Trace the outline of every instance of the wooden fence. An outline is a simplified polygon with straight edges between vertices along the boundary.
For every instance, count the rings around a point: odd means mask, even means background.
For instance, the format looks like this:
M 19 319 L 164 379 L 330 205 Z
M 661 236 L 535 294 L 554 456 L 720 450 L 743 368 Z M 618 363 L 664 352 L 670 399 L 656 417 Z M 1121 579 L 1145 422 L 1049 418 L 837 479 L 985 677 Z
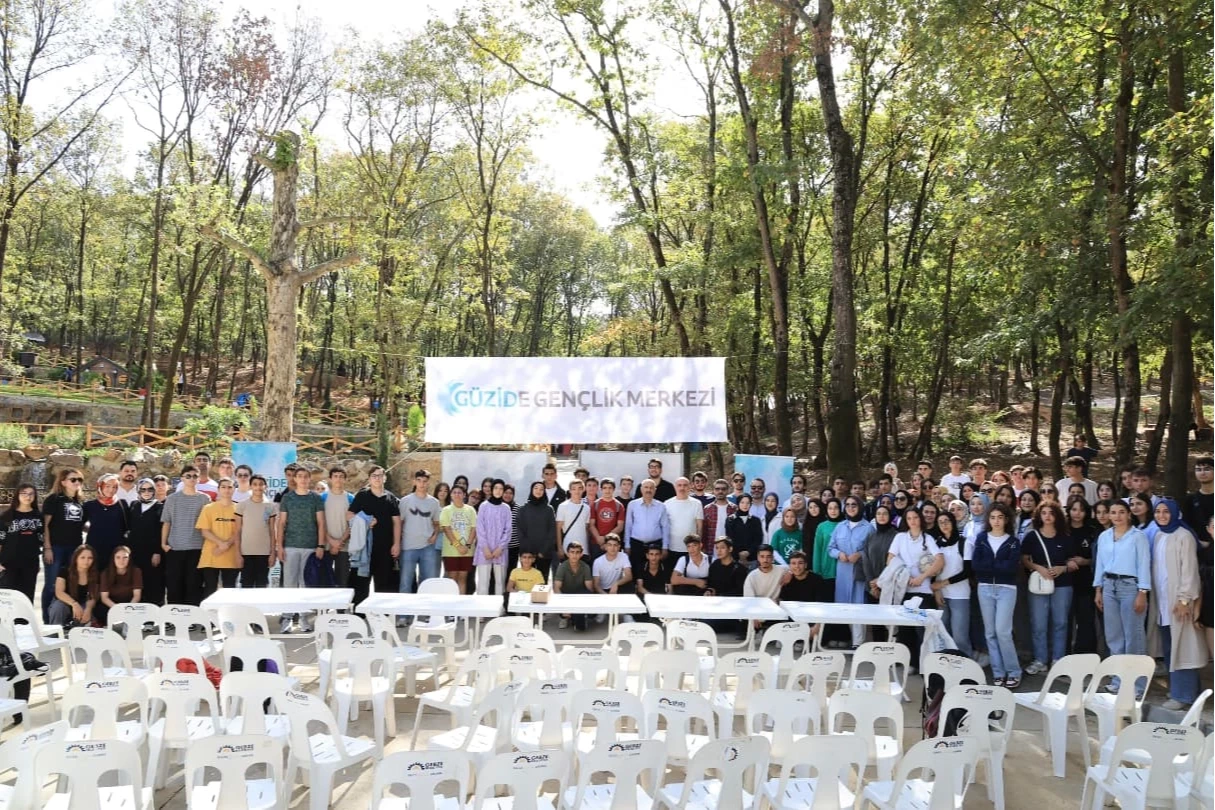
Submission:
M 148 447 L 159 450 L 175 449 L 187 454 L 203 448 L 229 450 L 232 441 L 253 441 L 257 438 L 240 431 L 217 440 L 188 433 L 175 429 L 161 430 L 139 426 L 133 427 L 99 426 L 88 423 L 81 425 L 66 425 L 35 423 L 13 423 L 25 428 L 32 441 L 41 441 L 53 430 L 70 430 L 83 432 L 82 450 L 111 448 Z M 376 454 L 376 436 L 298 436 L 296 440 L 299 452 L 325 453 L 332 455 L 354 455 L 371 456 Z

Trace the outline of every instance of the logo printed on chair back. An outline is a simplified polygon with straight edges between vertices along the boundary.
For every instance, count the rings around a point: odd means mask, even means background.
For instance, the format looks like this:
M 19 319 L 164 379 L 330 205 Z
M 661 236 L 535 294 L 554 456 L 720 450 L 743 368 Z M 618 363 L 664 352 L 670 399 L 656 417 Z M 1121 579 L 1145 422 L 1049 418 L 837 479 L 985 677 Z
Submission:
M 238 745 L 224 744 L 219 746 L 216 752 L 217 757 L 223 759 L 244 758 L 248 758 L 254 754 L 256 747 L 254 744 L 244 744 Z
M 106 692 L 117 691 L 121 683 L 117 680 L 107 680 L 105 681 L 90 681 L 85 684 L 86 691 L 93 692 Z
M 154 641 L 154 645 L 158 647 L 177 647 L 181 646 L 181 640 L 175 637 L 157 636 Z
M 1166 726 L 1162 725 L 1153 728 L 1152 735 L 1155 738 L 1162 738 L 1167 739 L 1171 737 L 1183 737 L 1190 733 L 1189 727 L 1179 726 Z
M 739 749 L 735 746 L 732 745 L 725 748 L 723 754 L 723 758 L 725 762 L 732 762 L 737 760 L 740 755 Z
M 833 654 L 826 654 L 818 653 L 812 655 L 810 659 L 811 664 L 821 665 L 834 663 L 837 660 Z
M 23 751 L 34 745 L 40 746 L 53 737 L 56 731 L 56 727 L 52 725 L 44 727 L 38 731 L 27 734 L 22 740 L 18 748 Z
M 569 684 L 564 681 L 547 681 L 541 683 L 539 688 L 541 693 L 553 694 L 569 692 Z
M 630 628 L 627 632 L 627 637 L 632 638 L 649 637 L 653 632 L 643 627 L 638 627 L 636 628 Z
M 756 666 L 760 663 L 760 659 L 757 657 L 750 656 L 746 657 L 739 657 L 735 659 L 736 666 Z
M 600 660 L 604 657 L 604 652 L 602 649 L 590 648 L 585 649 L 579 649 L 575 657 Z
M 406 774 L 412 776 L 417 776 L 426 775 L 438 772 L 440 773 L 445 770 L 445 762 L 441 760 L 434 760 L 432 761 L 416 761 L 410 764 L 406 770 Z
M 883 644 L 879 645 L 875 645 L 870 648 L 872 652 L 880 654 L 887 654 L 894 653 L 896 649 L 896 645 L 890 644 Z
M 187 691 L 191 688 L 192 684 L 191 680 L 186 678 L 162 678 L 159 682 L 158 686 L 162 689 L 168 689 L 178 691 Z
M 677 710 L 686 710 L 687 706 L 686 701 L 664 697 L 660 697 L 658 700 L 658 706 L 667 706 Z
M 619 710 L 621 706 L 621 702 L 618 700 L 612 700 L 596 699 L 592 701 L 592 707 L 615 710 Z
M 528 754 L 523 754 L 518 756 L 514 759 L 512 764 L 516 767 L 547 764 L 550 760 L 550 754 L 546 753 L 532 753 Z
M 84 742 L 68 744 L 64 750 L 65 756 L 72 758 L 85 757 L 94 758 L 107 755 L 109 745 L 107 741 L 99 742 Z
M 189 616 L 194 612 L 192 607 L 178 606 L 171 606 L 169 606 L 169 615 L 176 615 Z
M 286 700 L 295 704 L 303 706 L 309 705 L 312 699 L 311 696 L 306 693 L 293 690 L 288 690 L 286 693 Z
M 103 628 L 83 627 L 79 628 L 75 628 L 74 631 L 79 637 L 102 639 L 106 638 L 108 631 Z
M 947 753 L 964 748 L 966 744 L 966 738 L 953 738 L 951 739 L 942 739 L 935 744 L 931 750 L 935 753 Z
M 632 742 L 617 742 L 609 746 L 608 751 L 609 757 L 631 757 L 639 755 L 644 747 L 642 741 L 634 741 Z
M 965 690 L 964 695 L 990 699 L 994 697 L 994 689 L 991 687 L 975 686 L 968 686 Z
M 956 656 L 948 654 L 937 654 L 934 658 L 935 663 L 939 668 L 960 669 L 964 666 L 964 662 Z

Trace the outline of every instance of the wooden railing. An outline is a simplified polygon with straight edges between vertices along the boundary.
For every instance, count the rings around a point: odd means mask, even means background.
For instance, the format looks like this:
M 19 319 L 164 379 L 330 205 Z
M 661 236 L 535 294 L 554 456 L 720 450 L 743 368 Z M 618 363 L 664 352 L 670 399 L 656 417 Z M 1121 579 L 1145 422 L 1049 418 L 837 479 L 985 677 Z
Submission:
M 217 439 L 190 434 L 177 429 L 160 430 L 141 426 L 132 427 L 100 426 L 89 423 L 82 425 L 66 425 L 35 423 L 13 423 L 25 428 L 32 441 L 42 441 L 51 430 L 59 429 L 83 431 L 83 450 L 132 447 L 148 447 L 160 450 L 175 449 L 187 454 L 203 448 L 228 450 L 232 441 L 251 441 L 257 438 L 242 431 Z M 300 436 L 296 439 L 299 452 L 326 453 L 332 455 L 374 455 L 376 451 L 376 436 Z

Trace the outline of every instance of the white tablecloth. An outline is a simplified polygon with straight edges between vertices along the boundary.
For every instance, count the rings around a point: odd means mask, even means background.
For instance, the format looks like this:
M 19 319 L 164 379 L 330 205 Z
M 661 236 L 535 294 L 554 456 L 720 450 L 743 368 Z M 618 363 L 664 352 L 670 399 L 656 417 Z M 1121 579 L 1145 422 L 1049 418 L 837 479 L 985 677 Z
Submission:
M 925 632 L 921 655 L 955 647 L 955 643 L 944 626 L 942 619 L 943 611 L 935 609 L 914 609 L 896 605 L 850 604 L 805 602 L 784 602 L 780 605 L 786 609 L 793 620 L 815 624 L 857 624 L 879 626 L 907 626 L 924 628 Z
M 646 606 L 651 616 L 664 619 L 735 620 L 774 621 L 788 620 L 788 614 L 783 608 L 771 599 L 759 597 L 698 596 L 649 594 L 646 598 Z
M 202 601 L 201 607 L 208 610 L 218 610 L 221 606 L 248 605 L 256 608 L 267 614 L 297 613 L 311 611 L 348 610 L 355 594 L 352 588 L 222 588 Z
M 637 596 L 630 594 L 565 594 L 551 593 L 547 603 L 536 603 L 531 601 L 531 593 L 515 592 L 510 595 L 508 608 L 511 613 L 530 614 L 551 614 L 555 613 L 574 614 L 601 614 L 612 615 L 641 614 L 646 612 L 646 607 Z
M 451 616 L 465 618 L 493 618 L 502 614 L 502 601 L 500 596 L 488 595 L 447 595 L 425 594 L 374 593 L 356 607 L 359 612 L 393 615 Z

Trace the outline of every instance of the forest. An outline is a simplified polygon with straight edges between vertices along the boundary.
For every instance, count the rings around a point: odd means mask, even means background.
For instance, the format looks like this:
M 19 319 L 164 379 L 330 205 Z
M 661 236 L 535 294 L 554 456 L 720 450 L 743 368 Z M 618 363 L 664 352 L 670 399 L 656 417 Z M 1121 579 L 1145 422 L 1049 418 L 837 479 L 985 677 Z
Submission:
M 1147 0 L 946 0 L 533 0 L 468 6 L 452 19 L 374 40 L 327 28 L 304 13 L 287 25 L 214 0 L 126 0 L 103 29 L 86 0 L 5 0 L 0 30 L 5 95 L 0 200 L 0 376 L 24 373 L 15 360 L 37 334 L 59 353 L 49 376 L 101 354 L 131 369 L 131 386 L 145 389 L 144 423 L 166 423 L 182 367 L 192 389 L 223 399 L 261 390 L 273 334 L 272 279 L 255 254 L 271 255 L 275 161 L 286 157 L 298 171 L 298 243 L 287 246 L 302 275 L 294 288 L 299 399 L 315 406 L 376 401 L 396 420 L 420 399 L 425 355 L 727 356 L 731 445 L 740 452 L 800 453 L 840 473 L 889 457 L 921 457 L 973 436 L 977 403 L 998 414 L 1018 400 L 1033 402 L 1029 451 L 1058 461 L 1074 429 L 1122 465 L 1135 458 L 1141 429 L 1156 426 L 1147 454 L 1172 489 L 1184 481 L 1191 423 L 1204 424 L 1199 393 L 1212 371 L 1212 24 L 1210 3 Z M 605 138 L 585 159 L 603 164 L 601 192 L 620 213 L 606 226 L 551 186 L 529 146 L 529 134 L 563 115 L 585 120 Z M 696 90 L 697 116 L 673 116 L 654 100 L 656 74 L 675 63 Z M 1159 396 L 1145 412 L 1147 386 Z

